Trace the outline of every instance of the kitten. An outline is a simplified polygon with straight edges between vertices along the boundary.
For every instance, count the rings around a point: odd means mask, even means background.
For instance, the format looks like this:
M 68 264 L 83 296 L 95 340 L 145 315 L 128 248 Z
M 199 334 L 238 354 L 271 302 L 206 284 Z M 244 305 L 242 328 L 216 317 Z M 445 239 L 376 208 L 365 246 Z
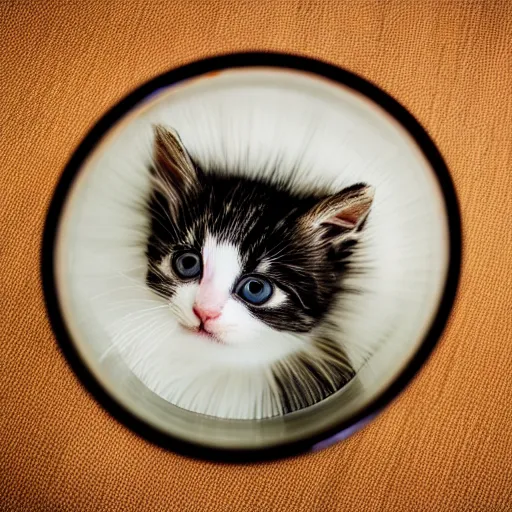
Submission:
M 273 184 L 263 179 L 234 177 L 221 172 L 206 172 L 190 156 L 176 132 L 157 125 L 154 131 L 153 162 L 151 172 L 152 191 L 146 205 L 151 220 L 146 252 L 148 263 L 146 285 L 168 303 L 170 312 L 179 326 L 180 335 L 168 342 L 178 347 L 172 357 L 180 359 L 179 344 L 184 353 L 195 352 L 184 359 L 181 371 L 193 375 L 194 356 L 198 358 L 202 386 L 213 388 L 203 391 L 195 385 L 195 398 L 184 399 L 186 387 L 172 401 L 177 405 L 214 415 L 241 417 L 264 417 L 292 412 L 314 404 L 343 387 L 355 374 L 345 354 L 337 328 L 329 324 L 327 316 L 339 294 L 343 292 L 343 278 L 349 270 L 347 259 L 355 248 L 372 204 L 373 188 L 364 184 L 355 184 L 335 194 L 322 196 L 293 192 L 291 186 Z M 243 387 L 247 380 L 243 398 L 245 413 L 216 413 L 212 404 L 227 400 L 236 401 L 237 386 Z M 169 381 L 180 387 L 178 376 L 172 376 Z M 220 384 L 224 372 L 226 382 L 232 379 L 233 385 Z M 201 392 L 206 398 L 202 402 L 210 404 L 201 406 Z

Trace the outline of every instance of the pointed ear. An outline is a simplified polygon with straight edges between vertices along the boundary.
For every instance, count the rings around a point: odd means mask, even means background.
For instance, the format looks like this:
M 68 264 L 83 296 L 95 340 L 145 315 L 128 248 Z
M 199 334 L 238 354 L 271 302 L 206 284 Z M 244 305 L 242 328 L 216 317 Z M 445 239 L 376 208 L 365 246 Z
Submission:
M 337 193 L 322 200 L 305 215 L 310 228 L 317 229 L 322 226 L 330 228 L 328 236 L 334 243 L 338 243 L 350 238 L 358 232 L 362 227 L 369 213 L 374 197 L 374 188 L 366 184 L 359 184 L 348 187 Z
M 163 191 L 173 199 L 179 197 L 188 192 L 198 185 L 198 175 L 194 165 L 178 134 L 173 130 L 167 129 L 160 125 L 154 125 L 154 132 L 153 157 L 154 166 L 152 170 L 154 176 L 163 188 Z

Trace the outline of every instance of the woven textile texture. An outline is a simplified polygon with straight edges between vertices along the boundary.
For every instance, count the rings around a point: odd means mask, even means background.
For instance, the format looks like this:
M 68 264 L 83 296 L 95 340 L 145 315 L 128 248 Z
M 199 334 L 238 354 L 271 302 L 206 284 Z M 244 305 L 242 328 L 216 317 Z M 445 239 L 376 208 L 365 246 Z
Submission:
M 0 5 L 0 403 L 0 510 L 5 511 L 287 511 L 511 511 L 512 499 L 512 1 L 413 1 L 265 0 L 85 1 L 1 0 Z M 212 54 L 253 49 L 293 52 L 320 58 L 355 71 L 378 84 L 406 106 L 428 130 L 446 159 L 460 196 L 465 238 L 465 259 L 459 296 L 451 321 L 434 355 L 409 388 L 377 420 L 349 440 L 316 454 L 279 462 L 248 466 L 229 466 L 190 460 L 164 451 L 138 438 L 104 412 L 79 384 L 57 348 L 45 314 L 39 278 L 39 248 L 45 211 L 62 168 L 81 138 L 104 111 L 140 83 L 172 67 Z

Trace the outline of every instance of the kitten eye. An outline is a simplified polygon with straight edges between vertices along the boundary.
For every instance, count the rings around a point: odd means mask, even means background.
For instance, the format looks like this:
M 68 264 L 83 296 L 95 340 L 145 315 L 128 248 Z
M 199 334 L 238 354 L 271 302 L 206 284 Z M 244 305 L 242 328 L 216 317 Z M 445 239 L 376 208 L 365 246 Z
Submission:
M 193 252 L 185 252 L 180 254 L 179 254 L 174 258 L 173 265 L 176 272 L 181 278 L 188 279 L 194 278 L 200 275 L 201 271 L 201 259 L 199 255 Z
M 273 293 L 273 288 L 270 282 L 264 279 L 255 277 L 246 277 L 239 282 L 236 292 L 242 299 L 251 304 L 257 305 L 261 305 L 269 300 Z

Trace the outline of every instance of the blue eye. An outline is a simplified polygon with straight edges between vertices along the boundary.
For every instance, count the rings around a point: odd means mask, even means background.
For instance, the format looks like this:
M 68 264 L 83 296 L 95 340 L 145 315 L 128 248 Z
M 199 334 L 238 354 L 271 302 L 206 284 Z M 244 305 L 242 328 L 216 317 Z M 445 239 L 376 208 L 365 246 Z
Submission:
M 180 277 L 184 279 L 191 279 L 197 277 L 201 274 L 201 257 L 194 252 L 184 252 L 177 255 L 174 259 L 173 263 L 174 269 L 178 275 Z
M 242 299 L 251 304 L 256 305 L 261 305 L 269 300 L 273 293 L 273 288 L 270 282 L 264 279 L 257 277 L 246 277 L 239 282 L 236 292 Z

